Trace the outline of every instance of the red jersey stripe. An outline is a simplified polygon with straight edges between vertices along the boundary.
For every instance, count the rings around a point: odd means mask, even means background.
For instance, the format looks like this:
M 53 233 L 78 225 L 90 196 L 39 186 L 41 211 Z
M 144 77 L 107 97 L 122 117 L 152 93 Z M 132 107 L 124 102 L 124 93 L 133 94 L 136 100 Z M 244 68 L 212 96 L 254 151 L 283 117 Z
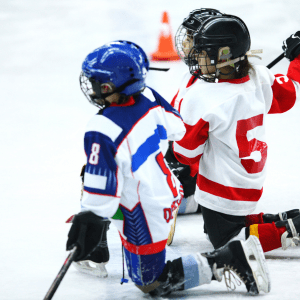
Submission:
M 137 255 L 146 255 L 155 254 L 160 252 L 164 250 L 167 242 L 167 239 L 162 241 L 145 245 L 142 245 L 138 246 L 131 243 L 126 240 L 120 235 L 121 240 L 122 244 L 128 251 Z
M 210 180 L 199 174 L 198 173 L 197 180 L 197 185 L 199 189 L 203 191 L 211 194 L 216 196 L 231 200 L 238 201 L 246 201 L 257 202 L 260 198 L 262 194 L 263 190 L 238 188 L 235 187 L 225 186 L 216 182 Z

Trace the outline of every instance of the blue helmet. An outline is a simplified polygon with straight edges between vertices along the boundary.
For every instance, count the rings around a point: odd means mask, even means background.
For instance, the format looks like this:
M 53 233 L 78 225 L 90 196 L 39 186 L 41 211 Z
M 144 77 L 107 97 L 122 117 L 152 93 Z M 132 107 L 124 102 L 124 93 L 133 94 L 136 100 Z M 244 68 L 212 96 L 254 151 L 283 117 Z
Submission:
M 95 100 L 105 99 L 101 93 L 101 85 L 108 83 L 112 84 L 114 88 L 113 92 L 104 94 L 106 97 L 114 93 L 119 93 L 124 96 L 129 96 L 143 91 L 146 86 L 145 81 L 146 75 L 149 68 L 149 61 L 143 49 L 134 43 L 120 40 L 106 44 L 101 47 L 96 49 L 87 56 L 82 65 L 82 72 L 80 76 L 80 85 L 83 92 L 91 103 L 101 108 L 104 105 Z

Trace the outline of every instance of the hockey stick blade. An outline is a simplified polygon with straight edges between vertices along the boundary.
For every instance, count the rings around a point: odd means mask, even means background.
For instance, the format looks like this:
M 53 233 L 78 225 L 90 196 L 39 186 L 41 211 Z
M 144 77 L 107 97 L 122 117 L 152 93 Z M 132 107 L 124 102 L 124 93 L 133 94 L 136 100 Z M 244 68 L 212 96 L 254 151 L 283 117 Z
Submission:
M 169 68 L 159 68 L 149 67 L 149 70 L 163 71 L 166 72 L 170 70 Z
M 284 53 L 283 53 L 280 55 L 274 60 L 269 64 L 267 66 L 268 69 L 272 68 L 272 67 L 284 58 Z
M 73 262 L 78 253 L 78 250 L 76 246 L 70 251 L 70 252 L 63 265 L 59 272 L 48 291 L 44 299 L 44 300 L 48 300 L 52 299 L 53 296 L 61 282 L 65 275 L 72 262 Z

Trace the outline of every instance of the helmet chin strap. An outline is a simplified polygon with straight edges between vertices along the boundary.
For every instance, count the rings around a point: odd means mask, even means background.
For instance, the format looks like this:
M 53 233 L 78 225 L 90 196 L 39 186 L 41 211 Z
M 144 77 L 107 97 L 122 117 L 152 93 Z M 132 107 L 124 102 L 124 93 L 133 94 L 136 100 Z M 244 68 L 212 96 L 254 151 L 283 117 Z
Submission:
M 245 56 L 242 56 L 229 61 L 217 64 L 216 67 L 218 69 L 222 68 L 229 65 L 234 64 L 239 61 L 243 60 L 248 57 L 253 57 L 257 58 L 261 60 L 262 58 L 259 56 L 254 54 L 261 53 L 263 53 L 263 50 L 261 49 L 258 50 L 251 50 L 247 52 L 246 52 Z M 225 74 L 228 75 L 230 74 Z M 222 75 L 224 75 L 223 73 Z

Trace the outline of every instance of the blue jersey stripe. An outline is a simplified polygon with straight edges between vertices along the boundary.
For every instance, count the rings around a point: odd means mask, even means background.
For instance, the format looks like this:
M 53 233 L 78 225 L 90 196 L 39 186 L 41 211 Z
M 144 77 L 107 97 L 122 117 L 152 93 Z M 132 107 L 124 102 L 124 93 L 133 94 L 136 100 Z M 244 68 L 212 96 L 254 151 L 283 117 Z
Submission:
M 155 129 L 154 134 L 147 139 L 138 149 L 134 155 L 132 157 L 132 170 L 133 172 L 137 171 L 139 167 L 143 164 L 152 153 L 156 152 L 159 148 L 159 146 L 160 140 L 164 140 L 167 139 L 167 133 L 165 128 L 161 125 L 157 125 L 157 129 Z

